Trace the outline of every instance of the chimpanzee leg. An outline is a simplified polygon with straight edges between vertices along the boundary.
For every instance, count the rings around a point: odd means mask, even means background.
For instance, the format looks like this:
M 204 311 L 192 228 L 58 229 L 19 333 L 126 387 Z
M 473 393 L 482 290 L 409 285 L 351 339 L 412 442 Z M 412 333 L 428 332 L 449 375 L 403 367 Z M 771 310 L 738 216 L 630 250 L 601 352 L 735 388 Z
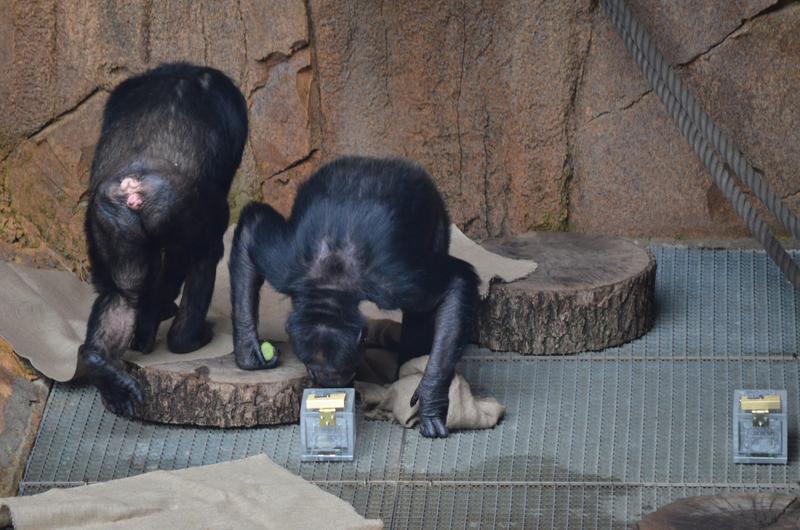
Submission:
M 213 336 L 211 326 L 206 322 L 206 318 L 214 290 L 217 265 L 224 252 L 222 239 L 229 222 L 229 209 L 224 195 L 219 203 L 210 205 L 205 213 L 209 216 L 206 225 L 194 233 L 194 242 L 187 247 L 186 252 L 180 252 L 181 249 L 170 249 L 167 261 L 167 291 L 164 295 L 174 300 L 181 282 L 185 276 L 181 303 L 167 336 L 168 348 L 175 353 L 187 353 L 198 349 L 209 343 Z
M 411 400 L 411 406 L 419 402 L 420 432 L 425 437 L 447 437 L 446 421 L 449 402 L 448 394 L 450 384 L 454 376 L 456 364 L 460 359 L 469 336 L 469 330 L 478 300 L 478 290 L 479 280 L 473 268 L 465 262 L 450 256 L 443 256 L 437 269 L 442 276 L 440 280 L 444 290 L 440 292 L 439 302 L 435 310 L 435 329 L 430 357 L 424 375 Z
M 282 290 L 285 255 L 282 245 L 286 231 L 286 220 L 268 205 L 252 203 L 243 210 L 235 232 L 229 266 L 230 271 L 234 350 L 236 362 L 240 368 L 249 370 L 269 368 L 273 364 L 265 362 L 260 351 L 260 343 L 257 332 L 258 320 L 259 291 L 265 279 L 269 280 L 273 287 L 278 291 Z
M 191 264 L 186 278 L 180 305 L 167 337 L 168 348 L 175 353 L 187 353 L 198 349 L 209 343 L 213 336 L 210 325 L 205 321 L 212 297 L 215 281 L 216 266 L 223 253 L 221 237 L 206 254 L 200 256 Z
M 164 251 L 163 270 L 163 287 L 161 293 L 161 319 L 166 320 L 176 315 L 177 311 L 177 306 L 175 302 L 181 290 L 181 287 L 186 278 L 188 267 L 187 253 L 178 248 L 169 248 Z
M 433 342 L 436 315 L 434 311 L 428 312 L 423 312 L 404 310 L 400 337 L 399 354 L 399 366 L 411 359 L 417 357 L 430 354 Z
M 163 276 L 162 258 L 160 249 L 150 250 L 150 258 L 148 264 L 148 273 L 138 303 L 134 336 L 131 342 L 130 348 L 146 354 L 152 352 L 159 324 L 162 319 L 161 299 L 163 288 Z

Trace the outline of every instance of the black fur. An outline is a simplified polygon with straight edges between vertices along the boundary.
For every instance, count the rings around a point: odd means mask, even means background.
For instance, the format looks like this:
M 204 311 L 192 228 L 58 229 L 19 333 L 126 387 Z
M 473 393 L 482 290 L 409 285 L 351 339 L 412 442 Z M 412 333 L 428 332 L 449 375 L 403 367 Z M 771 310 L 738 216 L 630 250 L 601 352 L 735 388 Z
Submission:
M 237 227 L 230 261 L 235 351 L 238 366 L 247 369 L 265 368 L 257 335 L 258 290 L 264 280 L 292 299 L 293 307 L 286 326 L 298 357 L 305 363 L 313 380 L 327 387 L 350 384 L 360 361 L 359 341 L 365 320 L 357 308 L 360 301 L 369 299 L 382 309 L 402 309 L 404 321 L 400 348 L 401 361 L 430 353 L 430 361 L 413 401 L 420 401 L 421 433 L 426 436 L 447 436 L 446 421 L 449 385 L 465 345 L 478 296 L 478 279 L 471 265 L 448 255 L 450 222 L 444 203 L 426 171 L 408 161 L 343 157 L 321 168 L 300 188 L 288 221 L 265 204 L 251 204 L 244 210 Z
M 86 341 L 80 348 L 78 374 L 98 387 L 110 408 L 118 413 L 131 414 L 134 400 L 142 400 L 139 388 L 120 366 L 121 355 L 130 347 L 146 353 L 151 352 L 160 320 L 176 315 L 168 334 L 168 347 L 177 354 L 192 351 L 210 342 L 212 332 L 205 320 L 214 285 L 216 265 L 223 254 L 222 237 L 229 220 L 227 193 L 240 162 L 247 135 L 247 108 L 243 96 L 231 80 L 218 70 L 181 63 L 167 64 L 121 83 L 111 94 L 104 110 L 102 129 L 91 169 L 90 196 L 85 226 L 93 282 L 98 294 L 89 320 Z M 183 285 L 183 293 L 180 308 L 174 303 Z

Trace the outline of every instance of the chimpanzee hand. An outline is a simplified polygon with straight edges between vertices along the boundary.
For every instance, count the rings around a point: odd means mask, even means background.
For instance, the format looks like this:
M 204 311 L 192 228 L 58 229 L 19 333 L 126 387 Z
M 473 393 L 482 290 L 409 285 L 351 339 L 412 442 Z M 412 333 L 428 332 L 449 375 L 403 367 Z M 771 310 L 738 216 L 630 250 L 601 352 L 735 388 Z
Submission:
M 133 416 L 135 402 L 143 403 L 143 394 L 137 382 L 119 366 L 109 361 L 98 352 L 82 346 L 81 354 L 90 372 L 89 378 L 98 389 L 108 409 L 115 414 L 128 417 Z
M 280 356 L 280 350 L 274 346 L 274 355 L 270 361 L 265 360 L 261 350 L 261 341 L 254 342 L 235 346 L 234 354 L 236 363 L 239 368 L 246 370 L 252 370 L 269 369 L 277 366 Z
M 449 382 L 443 383 L 423 377 L 412 397 L 410 403 L 412 407 L 419 401 L 419 415 L 420 421 L 419 430 L 422 435 L 430 438 L 447 437 L 449 432 L 446 426 L 446 422 L 449 403 Z

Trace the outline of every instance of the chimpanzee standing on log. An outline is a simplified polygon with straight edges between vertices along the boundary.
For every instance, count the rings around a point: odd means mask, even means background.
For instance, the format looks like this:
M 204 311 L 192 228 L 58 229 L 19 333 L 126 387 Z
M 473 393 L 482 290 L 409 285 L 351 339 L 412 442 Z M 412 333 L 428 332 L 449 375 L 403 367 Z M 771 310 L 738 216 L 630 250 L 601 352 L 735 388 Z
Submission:
M 247 111 L 245 99 L 231 80 L 218 70 L 181 63 L 164 65 L 121 83 L 110 95 L 104 113 L 101 134 L 91 169 L 90 197 L 85 225 L 92 280 L 98 294 L 91 311 L 85 343 L 80 347 L 77 377 L 86 379 L 98 388 L 111 411 L 132 416 L 134 402 L 143 400 L 138 384 L 122 369 L 120 358 L 129 347 L 148 354 L 152 350 L 160 321 L 175 315 L 166 340 L 170 351 L 186 354 L 209 343 L 213 334 L 205 319 L 213 291 L 216 266 L 223 253 L 222 237 L 230 219 L 226 196 L 239 165 L 247 135 Z M 174 304 L 183 284 L 183 294 L 179 308 Z
M 293 308 L 286 326 L 297 356 L 304 362 L 314 383 L 330 387 L 350 384 L 360 361 L 359 348 L 366 321 L 357 307 L 362 300 L 370 300 L 383 310 L 402 309 L 403 317 L 399 361 L 430 353 L 429 364 L 411 402 L 420 402 L 420 431 L 426 437 L 445 437 L 449 387 L 467 339 L 478 296 L 478 278 L 471 265 L 448 254 L 450 221 L 443 201 L 428 174 L 418 166 L 405 161 L 364 158 L 342 158 L 321 168 L 300 188 L 288 221 L 265 204 L 249 204 L 243 211 L 235 233 L 230 262 L 236 364 L 247 370 L 268 367 L 260 353 L 257 325 L 258 293 L 264 280 L 292 299 Z

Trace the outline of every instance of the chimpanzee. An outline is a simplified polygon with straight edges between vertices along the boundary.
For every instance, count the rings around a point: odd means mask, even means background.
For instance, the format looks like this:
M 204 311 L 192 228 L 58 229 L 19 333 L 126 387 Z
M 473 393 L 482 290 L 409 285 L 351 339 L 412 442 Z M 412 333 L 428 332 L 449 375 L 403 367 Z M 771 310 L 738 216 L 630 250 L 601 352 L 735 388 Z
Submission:
M 249 204 L 243 211 L 235 233 L 230 262 L 235 356 L 239 368 L 256 369 L 268 367 L 260 354 L 257 333 L 258 290 L 265 279 L 278 291 L 291 297 L 293 307 L 285 325 L 294 349 L 316 384 L 329 387 L 344 386 L 352 381 L 360 361 L 359 348 L 366 322 L 357 305 L 363 300 L 370 300 L 382 309 L 402 309 L 403 321 L 399 350 L 400 361 L 431 353 L 426 372 L 410 403 L 420 402 L 420 432 L 426 437 L 445 437 L 448 433 L 445 424 L 449 401 L 447 392 L 463 350 L 478 298 L 478 278 L 471 265 L 448 254 L 450 223 L 444 202 L 428 174 L 421 167 L 404 160 L 346 157 L 323 166 L 300 187 L 288 221 L 266 204 Z
M 247 135 L 247 105 L 240 91 L 227 76 L 218 70 L 183 63 L 166 64 L 123 82 L 112 91 L 104 110 L 101 133 L 92 164 L 85 229 L 93 283 L 98 294 L 90 313 L 85 343 L 80 347 L 77 378 L 89 381 L 99 389 L 108 407 L 117 414 L 132 415 L 134 402 L 143 400 L 139 386 L 122 368 L 120 358 L 129 347 L 147 354 L 152 350 L 160 321 L 175 315 L 167 337 L 168 349 L 179 354 L 199 349 L 210 341 L 213 333 L 205 319 L 213 291 L 216 265 L 223 255 L 222 237 L 229 220 L 227 197 L 232 179 L 239 165 Z M 183 293 L 179 308 L 174 304 L 183 284 Z

